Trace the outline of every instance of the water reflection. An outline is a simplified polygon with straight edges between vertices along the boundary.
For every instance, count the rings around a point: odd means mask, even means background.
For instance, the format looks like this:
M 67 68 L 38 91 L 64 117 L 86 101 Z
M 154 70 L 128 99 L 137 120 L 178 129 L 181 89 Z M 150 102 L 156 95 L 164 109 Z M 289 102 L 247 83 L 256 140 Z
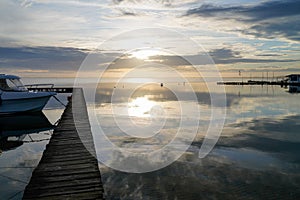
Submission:
M 185 97 L 181 100 L 186 101 L 193 101 L 191 93 L 195 94 L 200 105 L 211 105 L 211 95 L 213 94 L 216 99 L 213 106 L 221 107 L 224 106 L 224 102 L 222 100 L 222 96 L 215 91 L 209 92 L 206 83 L 192 83 L 191 86 L 193 90 L 192 91 L 185 85 L 179 85 L 176 83 L 165 83 L 163 87 L 161 87 L 160 83 L 156 83 L 146 84 L 139 88 L 135 88 L 137 84 L 127 83 L 123 83 L 119 86 L 113 83 L 103 83 L 100 85 L 98 85 L 97 92 L 95 98 L 96 105 L 101 105 L 107 103 L 117 103 L 121 103 L 129 99 L 125 97 L 131 97 L 132 100 L 139 97 L 146 97 L 150 100 L 157 102 L 163 102 L 178 101 L 178 96 Z M 232 105 L 237 103 L 238 98 L 238 94 L 228 93 L 227 96 L 227 101 L 225 105 L 228 107 Z M 111 98 L 113 94 L 118 94 L 114 101 L 112 102 L 112 98 Z M 133 94 L 130 93 L 134 89 L 135 90 Z M 218 102 L 218 97 L 220 99 Z
M 300 173 L 300 138 L 299 134 L 300 124 L 300 104 L 298 95 L 287 93 L 285 89 L 275 86 L 246 86 L 226 87 L 227 95 L 227 112 L 226 123 L 219 141 L 212 152 L 205 159 L 199 159 L 198 152 L 206 132 L 210 116 L 209 109 L 213 106 L 217 107 L 223 104 L 211 105 L 210 96 L 204 83 L 194 83 L 193 87 L 197 95 L 198 105 L 189 104 L 191 114 L 195 110 L 195 106 L 200 106 L 201 113 L 200 118 L 200 124 L 196 138 L 188 150 L 177 161 L 165 168 L 151 173 L 139 174 L 123 173 L 101 165 L 102 180 L 107 199 L 300 199 L 299 183 Z M 128 100 L 126 90 L 135 85 L 126 84 L 118 88 L 113 85 L 105 84 L 98 88 L 96 98 L 96 108 L 111 141 L 121 147 L 126 147 L 136 151 L 144 148 L 150 151 L 164 147 L 174 136 L 174 129 L 179 126 L 178 115 L 179 111 L 176 97 L 171 91 L 167 90 L 165 86 L 171 87 L 183 94 L 188 94 L 184 86 L 173 83 L 165 83 L 163 88 L 159 83 L 140 88 Z M 159 134 L 147 139 L 143 139 L 125 134 L 114 122 L 113 114 L 109 111 L 112 102 L 119 108 L 117 114 L 129 114 L 136 117 L 132 120 L 147 120 L 151 106 L 160 105 L 171 114 L 167 115 L 165 128 Z M 126 164 L 127 157 L 116 155 L 120 165 Z M 120 95 L 116 101 L 111 101 L 111 96 L 116 88 Z M 137 108 L 135 113 L 127 110 Z M 184 103 L 188 104 L 190 99 L 186 98 Z M 136 145 L 137 141 L 144 145 Z M 130 162 L 139 162 L 134 159 Z
M 199 116 L 198 109 L 200 105 L 197 101 L 193 101 L 187 95 L 176 95 L 171 88 L 173 85 L 164 84 L 163 88 L 159 83 L 151 83 L 139 86 L 132 84 L 125 84 L 120 87 L 113 84 L 104 84 L 100 85 L 97 91 L 96 102 L 96 119 L 100 123 L 91 123 L 94 135 L 93 136 L 99 140 L 95 142 L 99 153 L 97 154 L 101 159 L 117 168 L 124 168 L 134 163 L 136 171 L 148 171 L 151 169 L 156 168 L 169 162 L 180 155 L 173 152 L 165 153 L 174 147 L 168 143 L 176 143 L 178 148 L 172 150 L 179 152 L 188 147 L 188 143 L 191 142 L 197 132 L 197 128 L 194 124 L 200 119 L 191 117 L 195 115 Z M 105 137 L 112 142 L 116 149 L 122 149 L 122 153 L 111 151 L 107 151 L 108 146 L 103 144 L 101 139 L 101 135 L 96 132 L 97 126 L 101 128 L 105 133 Z M 182 96 L 184 100 L 178 102 L 179 96 Z M 148 161 L 148 157 L 153 157 L 153 162 Z M 158 154 L 151 154 L 154 150 Z M 178 128 L 182 123 L 182 129 Z M 92 122 L 96 120 L 95 119 L 91 119 Z
M 36 113 L 25 114 L 5 116 L 0 116 L 0 152 L 11 150 L 16 148 L 24 143 L 24 138 L 28 135 L 45 131 L 53 129 L 55 126 L 51 124 L 45 115 L 41 111 Z M 34 141 L 31 137 L 31 141 L 34 142 Z
M 293 93 L 300 93 L 300 86 L 289 86 L 289 88 L 288 92 Z
M 0 119 L 0 199 L 21 199 L 25 188 L 30 179 L 32 172 L 37 165 L 42 155 L 43 151 L 51 136 L 52 130 L 55 126 L 49 122 L 48 118 L 41 112 L 36 113 L 24 114 L 17 115 L 1 116 Z

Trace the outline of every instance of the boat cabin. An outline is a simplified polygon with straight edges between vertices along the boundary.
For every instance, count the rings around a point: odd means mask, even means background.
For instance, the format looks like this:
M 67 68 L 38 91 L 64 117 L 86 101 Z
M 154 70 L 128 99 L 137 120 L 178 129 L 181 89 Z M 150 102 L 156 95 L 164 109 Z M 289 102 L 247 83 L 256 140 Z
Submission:
M 292 74 L 285 76 L 289 79 L 286 80 L 290 83 L 300 83 L 300 74 Z
M 5 91 L 27 91 L 27 89 L 20 80 L 20 77 L 14 75 L 10 75 L 0 74 L 0 90 Z

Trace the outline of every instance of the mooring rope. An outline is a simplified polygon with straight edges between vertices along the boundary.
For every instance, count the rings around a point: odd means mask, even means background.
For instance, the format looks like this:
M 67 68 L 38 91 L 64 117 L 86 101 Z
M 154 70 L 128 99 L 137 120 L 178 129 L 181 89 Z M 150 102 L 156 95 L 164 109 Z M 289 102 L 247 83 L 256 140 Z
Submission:
M 28 183 L 28 182 L 14 178 L 4 175 L 0 173 L 0 176 L 4 177 L 8 179 L 22 183 L 27 185 Z
M 62 102 L 55 96 L 53 96 L 55 99 L 65 107 L 67 106 Z
M 23 192 L 25 190 L 20 190 L 22 191 L 19 191 L 14 194 L 10 197 L 9 196 L 8 200 L 12 199 L 18 195 L 19 194 Z

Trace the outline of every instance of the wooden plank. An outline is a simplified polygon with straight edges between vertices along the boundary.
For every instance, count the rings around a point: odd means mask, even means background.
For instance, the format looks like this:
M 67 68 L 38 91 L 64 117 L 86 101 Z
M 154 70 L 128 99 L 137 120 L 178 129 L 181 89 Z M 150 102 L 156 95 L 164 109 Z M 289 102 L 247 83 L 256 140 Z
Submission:
M 61 188 L 57 190 L 53 191 L 46 189 L 48 190 L 39 190 L 38 197 L 35 197 L 38 195 L 35 195 L 36 193 L 29 194 L 33 196 L 33 197 L 29 199 L 43 199 L 46 197 L 51 197 L 52 199 L 56 198 L 57 199 L 64 199 L 60 197 L 63 196 L 71 196 L 72 194 L 76 194 L 90 192 L 95 192 L 95 186 L 91 187 L 86 187 L 78 188 L 74 188 L 74 190 L 69 190 L 65 191 L 64 188 Z M 104 194 L 100 191 L 97 191 L 99 195 L 99 196 L 94 199 L 99 199 L 100 194 Z M 72 198 L 67 198 L 70 199 Z M 84 199 L 86 198 L 81 198 Z
M 50 177 L 43 176 L 43 180 L 49 182 L 47 183 L 58 182 L 65 182 L 67 180 L 81 180 L 86 179 L 93 180 L 95 177 L 95 173 L 93 172 L 86 172 L 84 173 L 72 175 L 57 176 L 53 177 L 54 176 L 48 176 Z
M 77 169 L 76 171 L 72 170 L 65 170 L 63 171 L 59 170 L 46 172 L 40 171 L 35 172 L 37 173 L 33 173 L 33 175 L 38 176 L 34 174 L 38 173 L 36 174 L 41 175 L 42 175 L 42 176 L 38 178 L 45 177 L 59 177 L 64 176 L 79 175 L 86 174 L 88 173 L 86 169 Z M 93 174 L 96 170 L 91 169 L 90 171 L 89 169 L 89 172 L 93 172 Z
M 69 102 L 56 129 L 55 129 L 51 139 L 44 152 L 41 160 L 37 168 L 33 171 L 31 179 L 24 192 L 23 199 L 103 199 L 103 189 L 100 172 L 98 166 L 98 162 L 95 156 L 95 150 L 86 108 L 83 93 L 81 89 L 73 89 L 73 101 Z M 79 120 L 80 124 L 80 131 L 78 132 L 75 126 L 74 117 L 74 112 L 80 116 Z
M 60 198 L 52 197 L 53 196 L 43 197 L 44 200 L 55 200 L 55 199 L 59 200 L 64 199 L 62 200 L 68 199 L 72 200 L 74 199 L 78 199 L 91 200 L 98 199 L 96 198 L 100 195 L 102 195 L 102 193 L 95 191 L 91 191 L 93 192 L 86 191 L 88 192 L 82 192 L 78 194 L 72 194 L 64 195 L 60 195 Z M 38 200 L 38 198 L 33 198 L 33 200 Z

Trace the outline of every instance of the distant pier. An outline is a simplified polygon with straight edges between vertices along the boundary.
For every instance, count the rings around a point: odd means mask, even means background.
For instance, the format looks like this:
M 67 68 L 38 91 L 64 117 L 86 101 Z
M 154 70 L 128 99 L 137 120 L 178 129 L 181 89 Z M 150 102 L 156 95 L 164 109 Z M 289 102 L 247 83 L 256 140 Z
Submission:
M 254 81 L 250 80 L 246 82 L 241 81 L 243 82 L 217 82 L 218 85 L 278 85 L 282 87 L 293 86 L 300 86 L 300 83 L 296 82 L 298 83 L 291 83 L 283 81 Z
M 269 81 L 267 76 L 267 80 L 266 81 L 262 79 L 263 80 L 249 80 L 245 82 L 244 83 L 243 78 L 241 82 L 240 81 L 226 82 L 217 82 L 218 85 L 263 85 L 278 85 L 282 87 L 295 86 L 300 86 L 300 74 L 291 74 L 289 75 L 278 77 L 275 78 L 278 80 L 274 81 L 274 76 L 272 80 L 273 81 Z
M 73 101 L 69 102 L 64 112 L 58 125 L 55 129 L 49 143 L 46 147 L 41 160 L 36 168 L 33 172 L 31 179 L 24 192 L 23 199 L 103 199 L 103 189 L 100 172 L 98 166 L 98 162 L 95 156 L 95 150 L 93 144 L 93 140 L 88 119 L 87 110 L 82 90 L 77 88 L 73 90 Z M 81 113 L 80 126 L 84 126 L 85 128 L 84 136 L 80 136 L 75 126 L 73 113 Z M 81 142 L 84 141 L 85 145 Z

